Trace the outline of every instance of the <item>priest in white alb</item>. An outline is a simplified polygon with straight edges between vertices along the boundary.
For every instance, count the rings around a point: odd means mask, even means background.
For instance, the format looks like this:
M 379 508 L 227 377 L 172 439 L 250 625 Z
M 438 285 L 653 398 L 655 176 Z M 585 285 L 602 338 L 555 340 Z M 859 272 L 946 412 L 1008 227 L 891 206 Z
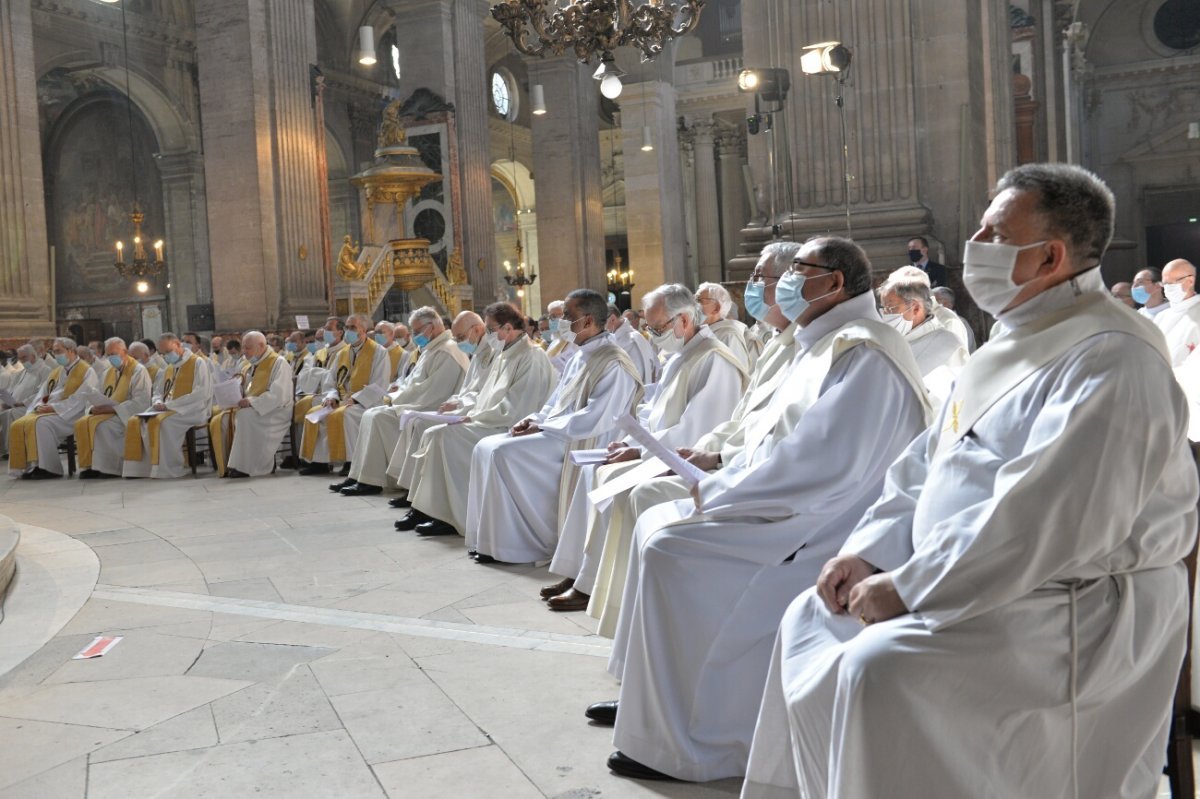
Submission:
M 646 321 L 657 348 L 669 356 L 653 399 L 639 408 L 638 417 L 647 430 L 665 446 L 672 450 L 690 445 L 730 418 L 746 387 L 748 378 L 741 361 L 702 324 L 703 316 L 691 290 L 680 284 L 668 284 L 651 291 L 642 299 Z M 588 493 L 642 465 L 644 452 L 629 438 L 611 443 L 603 466 L 582 466 L 549 571 L 565 579 L 541 590 L 552 611 L 579 611 L 587 609 L 599 558 L 592 558 L 588 571 L 583 571 L 585 546 L 590 532 L 603 543 L 604 532 L 609 526 L 609 505 L 599 510 L 588 500 Z
M 494 303 L 485 309 L 484 317 L 487 328 L 483 346 L 495 353 L 484 383 L 470 404 L 453 412 L 468 417 L 464 423 L 434 425 L 424 433 L 412 458 L 413 479 L 407 497 L 411 507 L 409 514 L 394 523 L 398 530 L 415 530 L 423 536 L 461 533 L 464 529 L 468 495 L 466 475 L 470 474 L 472 452 L 476 444 L 486 437 L 503 433 L 519 421 L 540 409 L 554 387 L 556 374 L 546 353 L 525 334 L 522 315 L 509 303 Z
M 743 797 L 821 796 L 1151 797 L 1157 794 L 1189 617 L 1187 573 L 1182 561 L 1196 539 L 1197 476 L 1185 433 L 1186 413 L 1160 332 L 1107 295 L 1098 267 L 1113 233 L 1114 197 L 1094 174 L 1065 164 L 1028 164 L 1008 172 L 963 256 L 965 286 L 981 309 L 999 317 L 1005 333 L 975 352 L 935 422 L 891 467 L 881 496 L 811 589 L 792 604 L 781 625 L 761 708 Z
M 125 426 L 123 476 L 129 478 L 175 478 L 184 476 L 189 471 L 182 451 L 188 429 L 208 423 L 212 404 L 212 370 L 210 362 L 198 353 L 184 348 L 179 338 L 170 332 L 160 335 L 157 347 L 168 365 L 162 381 L 148 406 L 136 415 L 129 417 Z
M 110 367 L 101 383 L 100 391 L 110 402 L 93 401 L 86 414 L 75 422 L 74 433 L 79 479 L 120 478 L 123 470 L 125 432 L 130 418 L 148 407 L 153 393 L 153 383 L 147 370 L 131 353 L 135 348 L 148 356 L 148 349 L 138 341 L 127 348 L 123 339 L 114 336 L 104 342 L 105 359 L 109 362 Z
M 1177 259 L 1168 263 L 1162 270 L 1162 285 L 1164 294 L 1170 302 L 1170 307 L 1153 317 L 1154 322 L 1164 334 L 1173 366 L 1178 367 L 1191 357 L 1200 345 L 1200 296 L 1197 292 L 1196 279 L 1196 267 L 1186 260 Z
M 446 330 L 438 311 L 428 305 L 411 312 L 409 320 L 419 354 L 414 368 L 397 383 L 392 383 L 377 405 L 363 414 L 355 449 L 357 453 L 347 479 L 329 485 L 330 489 L 345 496 L 365 496 L 381 493 L 386 480 L 388 462 L 399 438 L 401 417 L 405 411 L 433 411 L 460 387 L 468 366 L 468 356 L 456 344 L 452 330 Z M 478 316 L 471 311 L 456 324 L 461 332 L 470 328 Z
M 26 413 L 12 423 L 9 429 L 9 474 L 14 477 L 36 480 L 62 477 L 62 465 L 57 447 L 73 432 L 74 422 L 85 412 L 87 402 L 78 395 L 81 388 L 94 389 L 99 384 L 95 372 L 77 353 L 77 346 L 71 338 L 54 338 L 50 352 L 56 364 L 28 404 Z
M 515 424 L 508 433 L 484 438 L 474 449 L 471 464 L 465 534 L 468 551 L 475 551 L 477 563 L 526 563 L 549 559 L 553 552 L 579 469 L 568 460 L 569 451 L 607 446 L 616 436 L 616 419 L 634 410 L 644 391 L 635 366 L 604 330 L 608 307 L 604 297 L 597 292 L 581 288 L 568 294 L 560 337 L 578 347 L 544 407 Z
M 767 408 L 776 390 L 787 374 L 794 357 L 796 324 L 785 316 L 776 301 L 776 288 L 781 277 L 790 270 L 800 244 L 783 241 L 765 245 L 745 290 L 747 312 L 777 333 L 765 346 L 746 390 L 728 421 L 695 440 L 689 450 L 701 453 L 720 453 L 724 462 L 731 462 L 744 445 L 746 430 Z M 615 496 L 607 520 L 594 515 L 589 531 L 580 574 L 585 586 L 590 581 L 593 587 L 587 613 L 600 621 L 598 634 L 611 638 L 615 633 L 627 572 L 634 527 L 639 515 L 653 505 L 690 497 L 690 487 L 675 475 L 651 479 Z
M 953 383 L 968 358 L 967 348 L 955 334 L 945 327 L 934 314 L 935 302 L 925 274 L 921 272 L 921 280 L 894 272 L 877 291 L 884 321 L 896 328 L 910 345 L 934 407 L 939 407 L 949 393 Z M 914 269 L 906 266 L 905 271 Z
M 657 382 L 661 371 L 661 366 L 657 352 L 648 340 L 637 332 L 623 315 L 617 305 L 610 303 L 605 328 L 612 337 L 613 341 L 625 351 L 637 368 L 643 384 L 648 385 Z
M 719 341 L 726 345 L 743 364 L 748 373 L 753 371 L 760 349 L 758 345 L 750 341 L 753 337 L 746 325 L 732 317 L 734 306 L 732 297 L 725 287 L 717 283 L 706 282 L 700 284 L 695 295 L 704 316 L 704 322 Z
M 728 463 L 718 455 L 695 456 L 694 465 L 713 472 L 694 486 L 691 498 L 655 506 L 639 517 L 608 671 L 621 682 L 609 768 L 620 776 L 708 781 L 744 774 L 755 722 L 757 700 L 767 675 L 776 627 L 792 599 L 815 582 L 821 566 L 836 553 L 861 516 L 879 494 L 887 468 L 929 421 L 930 411 L 921 377 L 907 343 L 877 314 L 870 262 L 860 247 L 849 239 L 826 237 L 805 242 L 775 292 L 783 313 L 797 323 L 795 361 L 762 415 L 747 429 L 745 447 Z
M 354 458 L 360 420 L 365 412 L 381 404 L 388 381 L 390 361 L 387 351 L 370 337 L 371 323 L 367 315 L 355 313 L 346 318 L 344 337 L 345 344 L 329 364 L 312 405 L 314 413 L 319 406 L 328 409 L 328 414 L 314 421 L 306 416 L 303 426 L 303 436 L 300 449 L 301 458 L 306 464 L 300 470 L 301 475 L 328 474 L 330 461 L 349 465 Z
M 274 470 L 276 453 L 292 420 L 292 370 L 285 357 L 268 346 L 264 335 L 258 331 L 250 331 L 241 336 L 242 354 L 249 365 L 243 390 L 244 395 L 235 406 L 214 413 L 209 423 L 210 441 L 215 456 L 218 474 L 234 478 L 268 475 Z
M 9 383 L 7 389 L 13 400 L 11 406 L 0 402 L 0 456 L 8 456 L 8 432 L 12 422 L 24 415 L 28 410 L 28 406 L 35 398 L 51 369 L 42 359 L 37 356 L 36 349 L 30 344 L 24 344 L 17 348 L 17 357 L 21 368 Z
M 455 346 L 470 359 L 465 374 L 458 389 L 433 410 L 437 413 L 451 415 L 466 415 L 474 406 L 480 391 L 487 379 L 495 359 L 496 350 L 484 343 L 487 331 L 484 319 L 472 311 L 463 311 L 455 318 L 451 331 Z M 387 474 L 403 492 L 409 492 L 417 475 L 417 460 L 414 456 L 422 448 L 421 440 L 424 433 L 436 425 L 435 421 L 423 419 L 410 419 L 407 424 L 400 427 L 397 440 L 387 461 Z

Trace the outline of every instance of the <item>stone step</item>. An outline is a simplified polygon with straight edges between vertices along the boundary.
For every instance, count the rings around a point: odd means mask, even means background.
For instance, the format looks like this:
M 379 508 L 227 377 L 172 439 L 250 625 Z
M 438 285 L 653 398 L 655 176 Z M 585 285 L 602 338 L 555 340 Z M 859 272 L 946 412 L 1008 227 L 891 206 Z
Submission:
M 16 524 L 7 517 L 0 515 L 0 620 L 3 620 L 3 599 L 15 573 L 16 561 L 16 551 L 20 538 L 20 534 Z

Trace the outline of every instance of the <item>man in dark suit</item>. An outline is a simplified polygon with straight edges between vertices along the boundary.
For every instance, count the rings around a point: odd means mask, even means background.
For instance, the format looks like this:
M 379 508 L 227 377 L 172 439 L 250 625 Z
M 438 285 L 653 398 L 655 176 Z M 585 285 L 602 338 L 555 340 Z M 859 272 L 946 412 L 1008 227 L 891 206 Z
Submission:
M 929 248 L 927 239 L 921 235 L 908 240 L 908 256 L 911 264 L 919 268 L 928 275 L 932 287 L 947 286 L 947 276 L 946 267 L 939 263 L 929 260 Z

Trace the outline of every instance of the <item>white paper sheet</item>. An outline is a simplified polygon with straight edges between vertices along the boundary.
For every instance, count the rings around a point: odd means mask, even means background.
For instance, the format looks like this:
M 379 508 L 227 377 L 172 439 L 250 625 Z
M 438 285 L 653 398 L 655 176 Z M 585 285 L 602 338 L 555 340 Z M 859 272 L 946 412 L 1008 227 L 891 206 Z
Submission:
M 571 452 L 570 455 L 571 462 L 577 465 L 589 465 L 602 463 L 607 459 L 608 455 L 607 449 L 586 449 Z
M 428 412 L 414 411 L 410 410 L 402 413 L 400 422 L 401 428 L 407 427 L 413 421 L 417 419 L 421 419 L 434 422 L 440 424 L 458 424 L 465 421 L 470 417 L 459 415 L 451 415 Z
M 335 407 L 321 405 L 305 415 L 305 419 L 310 422 L 316 424 L 325 418 L 335 410 Z
M 239 401 L 242 397 L 242 386 L 240 378 L 232 378 L 213 386 L 213 403 L 222 409 L 236 407 Z
M 597 510 L 603 512 L 612 502 L 616 495 L 633 488 L 645 481 L 667 474 L 670 470 L 658 457 L 651 457 L 637 466 L 606 482 L 600 487 L 588 492 L 588 499 L 595 506 Z
M 157 416 L 162 413 L 165 413 L 166 411 L 149 410 L 134 414 L 138 417 L 143 418 L 152 418 Z
M 298 315 L 295 317 L 296 327 L 299 330 L 305 330 L 309 329 L 309 317 L 306 315 Z
M 387 393 L 380 387 L 373 384 L 367 384 L 359 391 L 352 394 L 351 397 L 364 407 L 371 408 L 380 405 Z
M 656 438 L 632 416 L 627 415 L 617 420 L 617 425 L 639 444 L 649 453 L 658 458 L 685 481 L 692 488 L 706 477 L 706 473 L 681 457 L 674 451 L 664 445 Z

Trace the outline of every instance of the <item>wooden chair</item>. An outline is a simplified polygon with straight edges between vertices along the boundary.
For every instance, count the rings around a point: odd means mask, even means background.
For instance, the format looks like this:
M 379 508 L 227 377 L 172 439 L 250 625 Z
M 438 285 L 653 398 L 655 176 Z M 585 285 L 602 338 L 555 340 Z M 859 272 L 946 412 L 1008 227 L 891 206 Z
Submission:
M 1167 764 L 1166 772 L 1172 797 L 1176 799 L 1193 799 L 1195 795 L 1195 781 L 1193 760 L 1192 732 L 1189 728 L 1189 718 L 1192 714 L 1191 687 L 1192 610 L 1195 597 L 1195 585 L 1197 569 L 1197 552 L 1200 547 L 1200 537 L 1184 561 L 1187 568 L 1189 592 L 1187 638 L 1184 660 L 1174 700 L 1168 741 Z M 1192 443 L 1193 452 L 1200 470 L 1200 444 Z
M 204 443 L 211 448 L 211 443 L 208 439 L 208 434 L 207 423 L 189 428 L 185 435 L 184 445 L 186 453 L 186 458 L 193 477 L 197 475 L 197 464 L 203 461 L 203 455 L 199 450 L 197 444 L 197 431 L 204 435 Z
M 66 438 L 60 448 L 65 452 L 67 460 L 67 477 L 73 476 L 76 470 L 76 446 L 74 436 L 72 435 Z

